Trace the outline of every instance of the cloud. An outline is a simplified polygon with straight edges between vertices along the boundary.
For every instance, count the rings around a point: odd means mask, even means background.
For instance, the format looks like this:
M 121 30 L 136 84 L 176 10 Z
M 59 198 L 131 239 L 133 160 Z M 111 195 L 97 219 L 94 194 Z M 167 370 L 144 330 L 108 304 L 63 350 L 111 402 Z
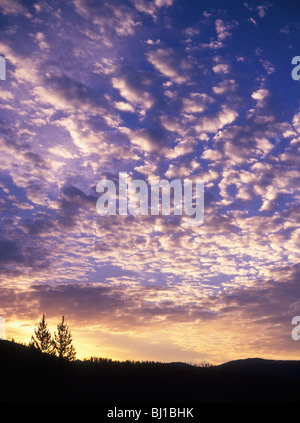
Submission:
M 166 139 L 165 135 L 161 132 L 157 130 L 147 129 L 139 129 L 141 130 L 132 131 L 130 138 L 131 143 L 139 148 L 143 151 L 150 152 L 159 152 L 163 154 L 166 147 Z
M 268 75 L 273 74 L 275 71 L 275 67 L 273 63 L 268 60 L 263 60 L 261 59 L 260 61 L 262 64 Z
M 221 110 L 214 115 L 210 117 L 206 116 L 199 118 L 199 120 L 195 126 L 196 133 L 215 133 L 226 125 L 230 124 L 237 118 L 238 114 L 236 111 L 230 109 L 223 105 L 222 110 Z
M 177 143 L 173 150 L 169 152 L 167 156 L 169 159 L 176 158 L 189 154 L 195 151 L 195 150 L 197 143 L 194 137 L 190 137 L 188 136 L 187 138 L 179 139 L 178 138 Z
M 147 14 L 152 16 L 153 20 L 156 21 L 158 13 L 159 13 L 159 9 L 166 7 L 171 7 L 174 2 L 174 0 L 156 0 L 152 1 L 138 0 L 132 0 L 133 3 L 136 9 L 141 13 Z
M 150 109 L 153 105 L 155 101 L 154 96 L 150 92 L 152 85 L 152 79 L 147 73 L 141 72 L 131 73 L 126 75 L 118 76 L 112 78 L 112 83 L 113 87 L 119 91 L 120 95 L 133 105 L 139 107 L 143 109 Z
M 116 336 L 130 332 L 134 339 L 138 339 L 140 332 L 147 336 L 147 340 L 158 340 L 159 333 L 168 332 L 167 343 L 175 342 L 177 351 L 181 348 L 190 348 L 208 355 L 218 362 L 221 351 L 225 349 L 225 360 L 232 356 L 232 343 L 228 346 L 229 339 L 233 338 L 234 345 L 237 350 L 237 357 L 241 354 L 264 354 L 272 358 L 274 349 L 274 339 L 278 339 L 278 344 L 285 345 L 282 355 L 290 346 L 283 342 L 290 333 L 290 317 L 297 308 L 297 282 L 299 278 L 299 265 L 294 265 L 269 269 L 269 275 L 250 286 L 228 286 L 224 292 L 215 293 L 210 289 L 200 288 L 195 284 L 182 284 L 180 290 L 173 288 L 167 289 L 159 285 L 143 287 L 130 284 L 130 278 L 111 279 L 110 283 L 61 285 L 57 287 L 37 284 L 33 285 L 26 291 L 10 290 L 6 289 L 1 292 L 1 306 L 6 308 L 8 304 L 15 304 L 15 317 L 23 316 L 23 322 L 45 313 L 51 323 L 61 315 L 65 315 L 71 324 L 71 328 L 75 327 L 75 340 L 81 339 L 81 335 L 77 328 L 79 324 L 86 331 L 93 327 L 95 331 L 101 330 L 98 335 L 102 340 L 106 339 L 105 333 L 114 332 Z M 219 349 L 207 342 L 211 330 L 214 334 L 213 338 L 218 340 Z M 186 342 L 187 334 L 192 340 L 196 336 L 198 346 Z M 127 347 L 127 357 L 131 350 L 126 339 L 123 349 Z M 246 341 L 249 337 L 254 340 L 250 345 Z M 178 331 L 178 320 L 180 320 L 181 331 Z M 119 339 L 119 348 L 123 347 Z M 244 349 L 245 342 L 248 347 Z M 244 330 L 238 330 L 242 326 Z
M 49 216 L 45 216 L 41 215 L 42 216 L 38 216 L 35 218 L 28 218 L 24 220 L 21 225 L 22 229 L 26 233 L 31 236 L 39 236 L 45 234 L 49 234 L 54 228 L 55 227 L 50 215 Z
M 180 57 L 178 53 L 173 49 L 169 47 L 161 47 L 154 50 L 149 51 L 146 55 L 149 62 L 163 75 L 168 78 L 172 81 L 176 83 L 181 84 L 188 80 L 188 72 L 192 67 L 192 63 L 188 59 L 184 57 Z
M 155 0 L 154 2 L 157 7 L 167 7 L 172 6 L 172 5 L 174 2 L 174 0 Z
M 223 157 L 222 153 L 220 151 L 212 149 L 208 149 L 203 152 L 202 157 L 203 158 L 206 160 L 214 161 L 221 160 Z
M 208 105 L 214 102 L 213 98 L 204 93 L 191 93 L 190 97 L 188 98 L 183 98 L 182 101 L 182 112 L 187 114 L 192 113 L 192 114 L 197 113 L 202 113 L 205 109 L 206 111 L 206 105 Z
M 262 5 L 258 5 L 255 7 L 247 2 L 244 3 L 244 5 L 248 10 L 257 12 L 257 13 L 260 18 L 264 18 L 266 16 L 267 12 L 273 5 L 271 2 L 265 1 Z
M 119 0 L 113 4 L 105 1 L 103 2 L 98 2 L 94 0 L 90 1 L 86 0 L 74 0 L 74 3 L 76 10 L 80 15 L 89 20 L 99 27 L 100 32 L 103 34 L 107 31 L 114 31 L 119 36 L 132 36 L 135 32 L 136 27 L 140 24 L 138 21 L 133 9 L 129 7 Z
M 217 38 L 211 37 L 209 42 L 202 42 L 201 44 L 202 48 L 208 48 L 214 50 L 220 49 L 225 47 L 225 42 L 229 40 L 232 36 L 233 30 L 237 28 L 239 24 L 238 21 L 234 20 L 226 22 L 222 18 L 217 18 L 214 22 L 214 28 L 217 34 Z M 213 13 L 204 12 L 203 14 L 206 19 L 205 22 L 210 22 L 210 18 L 212 17 Z
M 270 96 L 270 92 L 266 89 L 260 89 L 252 93 L 252 98 L 258 101 L 258 107 L 264 107 L 265 103 L 266 104 L 265 100 Z
M 17 84 L 24 82 L 37 83 L 39 82 L 38 74 L 36 65 L 34 65 L 34 61 L 37 63 L 39 58 L 33 59 L 25 55 L 23 55 L 16 51 L 7 44 L 0 42 L 0 50 L 4 57 L 8 61 L 12 64 L 14 68 L 12 73 Z
M 96 195 L 86 194 L 78 188 L 71 185 L 68 185 L 63 187 L 62 191 L 61 204 L 62 208 L 65 208 L 71 206 L 87 208 L 95 208 L 95 204 L 97 199 Z
M 169 179 L 186 178 L 190 176 L 200 165 L 195 159 L 189 160 L 191 159 L 182 160 L 181 158 L 181 161 L 177 164 L 170 164 L 168 169 L 165 173 L 165 176 Z
M 35 37 L 40 49 L 42 50 L 49 49 L 50 45 L 46 42 L 45 35 L 41 32 L 37 32 L 35 35 Z
M 2 0 L 0 5 L 0 9 L 4 16 L 5 15 L 15 15 L 26 14 L 27 10 L 26 9 L 19 0 Z
M 232 33 L 231 31 L 238 25 L 238 22 L 237 21 L 225 22 L 221 19 L 217 19 L 215 22 L 215 28 L 217 33 L 218 39 L 218 40 L 222 42 L 226 39 L 230 37 L 231 37 Z
M 213 67 L 213 71 L 216 73 L 221 73 L 226 74 L 230 72 L 230 70 L 229 65 L 225 64 L 221 64 L 223 63 L 219 64 L 218 64 Z
M 85 85 L 65 75 L 48 73 L 45 77 L 42 85 L 37 86 L 33 89 L 33 93 L 36 97 L 37 100 L 46 105 L 49 104 L 53 105 L 58 110 L 68 110 L 71 112 L 77 112 L 80 110 L 84 112 L 91 112 L 98 113 L 104 110 L 104 105 L 94 91 Z
M 253 25 L 257 26 L 257 22 L 255 21 L 256 20 L 251 17 L 248 19 L 250 23 L 251 22 Z
M 115 65 L 113 60 L 108 58 L 102 58 L 102 59 L 100 62 L 96 61 L 94 65 L 94 69 L 93 72 L 97 74 L 98 73 L 103 73 L 104 75 L 108 75 L 113 74 L 116 70 L 116 65 Z
M 227 80 L 226 79 L 222 81 L 217 85 L 213 86 L 213 92 L 218 95 L 220 95 L 236 91 L 238 85 L 234 79 Z
M 20 249 L 16 242 L 10 240 L 4 239 L 0 239 L 0 262 L 6 263 L 15 262 L 21 262 L 23 261 L 23 257 L 21 253 Z

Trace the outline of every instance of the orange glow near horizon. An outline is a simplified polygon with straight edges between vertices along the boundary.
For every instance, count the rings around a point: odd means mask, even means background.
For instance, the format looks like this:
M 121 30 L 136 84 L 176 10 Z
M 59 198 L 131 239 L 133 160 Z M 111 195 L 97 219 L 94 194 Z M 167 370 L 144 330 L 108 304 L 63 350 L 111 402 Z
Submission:
M 261 1 L 257 7 L 250 2 L 210 0 L 135 0 L 99 1 L 95 0 L 45 1 L 0 0 L 0 314 L 6 321 L 6 337 L 27 344 L 44 313 L 52 336 L 63 315 L 69 326 L 79 360 L 93 356 L 122 360 L 200 363 L 217 364 L 241 358 L 298 359 L 299 344 L 291 338 L 293 316 L 300 315 L 300 114 L 299 91 L 300 65 L 292 65 L 298 61 L 300 32 L 298 2 Z M 197 182 L 193 193 L 186 181 Z M 109 195 L 104 185 L 109 181 Z M 201 213 L 204 198 L 204 221 Z
M 76 328 L 69 325 L 73 340 L 73 344 L 76 350 L 76 358 L 80 360 L 88 359 L 93 356 L 122 361 L 131 360 L 137 361 L 184 362 L 195 364 L 206 362 L 216 365 L 229 361 L 245 358 L 258 358 L 285 360 L 298 360 L 297 342 L 290 340 L 287 335 L 287 348 L 276 346 L 281 351 L 274 356 L 272 342 L 264 344 L 264 331 L 256 334 L 257 344 L 247 345 L 250 335 L 253 340 L 255 335 L 249 332 L 237 334 L 237 328 L 226 329 L 226 323 L 219 332 L 213 326 L 208 326 L 197 333 L 191 326 L 183 326 L 180 332 L 176 323 L 176 339 L 170 335 L 172 330 L 164 332 L 150 330 L 143 333 L 110 332 L 88 327 L 82 328 Z M 28 345 L 36 326 L 32 322 L 10 321 L 6 328 L 6 339 Z M 52 336 L 56 330 L 56 326 L 51 318 L 48 328 Z M 193 339 L 195 343 L 194 348 L 190 347 Z M 296 347 L 290 352 L 291 345 Z

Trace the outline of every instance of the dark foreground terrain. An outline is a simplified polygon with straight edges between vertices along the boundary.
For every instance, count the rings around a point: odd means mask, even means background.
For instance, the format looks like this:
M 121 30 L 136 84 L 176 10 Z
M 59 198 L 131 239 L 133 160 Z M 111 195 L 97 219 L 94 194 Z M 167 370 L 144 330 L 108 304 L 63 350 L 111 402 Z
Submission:
M 282 361 L 255 359 L 239 360 L 208 368 L 177 364 L 149 363 L 130 363 L 78 361 L 72 363 L 41 353 L 19 344 L 0 340 L 1 403 L 22 403 L 43 402 L 62 403 L 66 402 L 91 403 L 177 403 L 276 403 L 299 402 L 300 361 Z

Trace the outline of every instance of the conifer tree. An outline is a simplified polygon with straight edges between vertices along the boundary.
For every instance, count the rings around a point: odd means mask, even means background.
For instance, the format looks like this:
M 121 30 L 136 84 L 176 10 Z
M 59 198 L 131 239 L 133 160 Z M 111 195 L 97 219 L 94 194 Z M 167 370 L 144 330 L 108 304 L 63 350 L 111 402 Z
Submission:
M 44 313 L 42 319 L 40 322 L 38 328 L 34 330 L 34 333 L 31 338 L 31 345 L 35 348 L 42 352 L 50 354 L 53 354 L 53 343 L 51 335 L 47 327 L 47 324 L 45 320 L 45 316 Z
M 62 321 L 57 326 L 57 335 L 55 332 L 53 342 L 55 350 L 57 356 L 61 358 L 65 358 L 70 361 L 74 361 L 76 358 L 76 352 L 74 347 L 72 344 L 72 336 L 68 326 L 64 321 L 64 316 L 62 316 Z

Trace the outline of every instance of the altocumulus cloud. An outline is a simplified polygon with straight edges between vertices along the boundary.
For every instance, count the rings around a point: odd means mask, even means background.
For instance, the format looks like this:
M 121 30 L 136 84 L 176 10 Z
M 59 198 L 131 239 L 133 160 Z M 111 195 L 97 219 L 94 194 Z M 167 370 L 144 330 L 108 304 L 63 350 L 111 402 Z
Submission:
M 119 0 L 115 2 L 78 0 L 59 4 L 53 1 L 30 4 L 16 0 L 4 0 L 0 6 L 1 30 L 0 52 L 7 60 L 7 80 L 1 82 L 0 184 L 1 230 L 0 248 L 1 284 L 0 314 L 7 320 L 7 333 L 24 340 L 43 311 L 52 324 L 62 312 L 69 318 L 78 342 L 77 351 L 87 344 L 94 355 L 112 354 L 114 358 L 159 359 L 208 360 L 217 362 L 249 355 L 284 358 L 296 357 L 296 346 L 290 339 L 290 316 L 299 314 L 299 173 L 300 114 L 295 82 L 290 76 L 290 62 L 299 30 L 294 6 L 264 2 L 259 3 L 181 2 L 177 0 Z M 201 227 L 188 227 L 180 216 L 98 216 L 96 212 L 96 183 L 104 177 L 115 181 L 122 170 L 135 179 L 199 177 L 205 181 L 205 218 Z

